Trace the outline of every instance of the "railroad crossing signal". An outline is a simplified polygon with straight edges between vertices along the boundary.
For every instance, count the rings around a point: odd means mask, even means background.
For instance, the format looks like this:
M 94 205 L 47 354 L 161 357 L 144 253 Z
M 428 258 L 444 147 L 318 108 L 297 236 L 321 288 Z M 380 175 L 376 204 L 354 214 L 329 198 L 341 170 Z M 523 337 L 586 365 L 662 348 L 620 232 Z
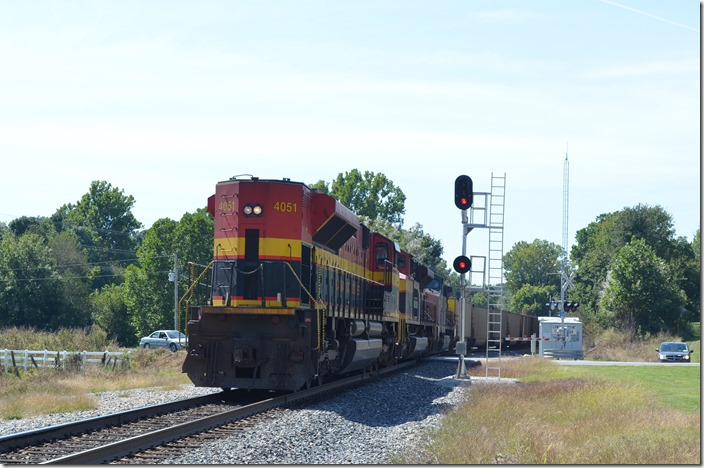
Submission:
M 456 178 L 455 185 L 455 204 L 459 209 L 464 210 L 469 209 L 473 203 L 473 183 L 471 178 L 466 175 L 461 175 Z
M 552 311 L 560 311 L 560 316 L 563 317 L 565 312 L 573 312 L 577 310 L 579 306 L 579 302 L 570 302 L 566 301 L 562 302 L 557 300 L 553 300 L 550 297 L 549 301 L 544 305 Z

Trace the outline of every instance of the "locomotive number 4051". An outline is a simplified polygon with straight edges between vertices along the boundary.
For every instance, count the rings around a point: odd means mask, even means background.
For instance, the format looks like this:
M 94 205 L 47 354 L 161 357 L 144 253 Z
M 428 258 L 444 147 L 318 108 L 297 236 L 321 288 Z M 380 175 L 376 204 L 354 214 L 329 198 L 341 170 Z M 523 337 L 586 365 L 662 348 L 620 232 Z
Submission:
M 280 201 L 282 202 L 276 202 L 274 205 L 274 210 L 280 212 L 294 213 L 297 212 L 297 203 L 287 202 Z

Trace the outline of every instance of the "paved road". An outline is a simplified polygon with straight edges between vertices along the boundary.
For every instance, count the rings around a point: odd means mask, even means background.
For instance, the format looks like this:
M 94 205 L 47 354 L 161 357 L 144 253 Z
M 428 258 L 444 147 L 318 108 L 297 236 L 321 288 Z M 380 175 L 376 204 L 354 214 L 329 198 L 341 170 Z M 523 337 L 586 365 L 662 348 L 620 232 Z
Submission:
M 566 365 L 589 366 L 696 366 L 700 366 L 700 363 L 672 363 L 664 362 L 666 363 L 654 362 L 634 362 L 612 361 L 598 361 L 576 360 L 555 360 L 556 364 Z
M 613 361 L 598 361 L 582 360 L 562 359 L 553 361 L 556 363 L 562 365 L 591 366 L 694 366 L 699 367 L 701 363 L 685 363 L 635 362 Z M 466 366 L 471 366 L 480 364 L 484 362 L 484 357 L 479 353 L 470 353 L 465 359 Z M 442 360 L 457 362 L 457 356 L 439 356 L 428 359 Z M 502 359 L 512 358 L 516 356 L 503 356 Z

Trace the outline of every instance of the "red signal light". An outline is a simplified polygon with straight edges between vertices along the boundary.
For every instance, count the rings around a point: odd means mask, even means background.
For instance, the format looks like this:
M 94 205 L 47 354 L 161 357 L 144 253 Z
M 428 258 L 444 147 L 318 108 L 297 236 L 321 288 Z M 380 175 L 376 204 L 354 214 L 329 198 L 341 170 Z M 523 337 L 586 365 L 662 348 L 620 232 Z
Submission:
M 455 259 L 453 263 L 453 267 L 458 273 L 463 274 L 468 272 L 471 268 L 471 261 L 467 256 L 461 255 Z
M 472 179 L 466 175 L 461 175 L 456 178 L 455 185 L 455 203 L 458 208 L 462 210 L 465 210 L 471 207 L 473 203 L 473 186 Z

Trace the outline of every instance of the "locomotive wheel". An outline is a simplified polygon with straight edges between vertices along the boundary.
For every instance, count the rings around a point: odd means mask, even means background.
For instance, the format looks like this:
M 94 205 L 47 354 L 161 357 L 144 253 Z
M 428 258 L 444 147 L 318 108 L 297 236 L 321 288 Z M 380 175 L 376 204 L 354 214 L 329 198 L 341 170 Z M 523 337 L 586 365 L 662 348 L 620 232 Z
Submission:
M 316 382 L 317 386 L 322 386 L 324 382 L 324 378 L 323 375 L 319 374 L 318 374 L 316 378 Z

